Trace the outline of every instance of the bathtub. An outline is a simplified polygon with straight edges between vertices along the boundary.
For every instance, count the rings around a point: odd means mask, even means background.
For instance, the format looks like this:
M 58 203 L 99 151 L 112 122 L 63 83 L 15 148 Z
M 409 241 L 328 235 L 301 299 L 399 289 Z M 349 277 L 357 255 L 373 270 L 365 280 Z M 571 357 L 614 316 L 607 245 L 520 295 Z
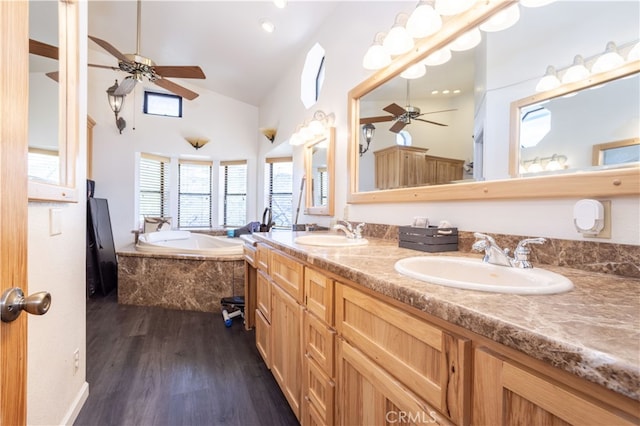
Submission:
M 149 253 L 172 254 L 189 254 L 209 256 L 227 256 L 242 255 L 243 251 L 243 240 L 236 238 L 229 238 L 225 236 L 212 236 L 204 234 L 192 233 L 188 231 L 163 231 L 161 232 L 156 232 L 141 234 L 136 245 L 136 250 L 142 252 Z

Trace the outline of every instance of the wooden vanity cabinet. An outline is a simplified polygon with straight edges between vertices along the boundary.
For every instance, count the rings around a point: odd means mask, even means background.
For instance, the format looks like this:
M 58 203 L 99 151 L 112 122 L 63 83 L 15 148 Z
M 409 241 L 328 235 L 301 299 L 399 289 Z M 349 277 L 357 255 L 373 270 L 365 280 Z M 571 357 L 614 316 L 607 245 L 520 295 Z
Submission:
M 396 408 L 403 410 L 398 399 L 386 394 L 385 390 L 394 394 L 403 393 L 412 401 L 413 416 L 433 417 L 431 412 L 439 412 L 443 416 L 439 421 L 463 425 L 469 423 L 470 409 L 470 370 L 471 342 L 467 339 L 459 337 L 366 293 L 336 282 L 335 308 L 336 324 L 342 347 L 337 361 L 340 367 L 338 385 L 341 402 L 361 397 L 367 399 L 365 394 L 354 396 L 353 392 L 365 392 L 370 385 L 382 392 L 380 398 L 390 398 Z M 379 419 L 380 404 L 362 405 L 357 410 L 372 410 L 357 414 L 364 419 Z M 348 410 L 355 410 L 351 403 L 345 402 L 340 419 L 341 424 L 356 424 Z M 350 383 L 351 374 L 362 375 L 361 379 L 354 379 L 357 383 L 362 380 L 377 380 L 381 377 L 388 377 L 392 379 L 360 386 Z M 370 361 L 365 365 L 358 365 L 363 357 Z M 415 410 L 420 407 L 424 408 L 419 414 Z M 344 355 L 349 353 L 349 358 L 345 360 Z
M 583 394 L 552 378 L 484 348 L 474 350 L 473 400 L 472 425 L 552 425 L 556 426 L 573 425 L 638 425 L 638 419 L 631 417 L 595 398 L 591 395 Z
M 256 293 L 257 281 L 257 267 L 255 262 L 256 254 L 256 248 L 245 243 L 243 247 L 243 257 L 245 261 L 244 266 L 245 271 L 244 286 L 244 297 L 245 301 L 244 316 L 244 325 L 246 330 L 254 329 L 255 325 L 255 319 L 256 301 L 257 297 Z

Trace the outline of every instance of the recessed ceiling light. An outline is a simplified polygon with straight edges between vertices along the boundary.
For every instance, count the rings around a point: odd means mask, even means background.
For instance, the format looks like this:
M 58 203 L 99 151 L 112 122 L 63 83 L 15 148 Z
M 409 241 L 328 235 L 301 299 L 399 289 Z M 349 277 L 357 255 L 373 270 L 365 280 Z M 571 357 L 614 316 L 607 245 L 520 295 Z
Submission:
M 265 19 L 264 19 L 260 21 L 260 24 L 263 30 L 268 33 L 273 33 L 275 29 L 275 25 L 272 22 Z
M 448 94 L 451 92 L 447 89 L 446 89 L 441 92 L 444 94 Z
M 434 90 L 430 93 L 433 95 L 437 95 L 439 92 L 438 90 Z
M 460 89 L 456 89 L 452 92 L 455 94 L 457 94 L 461 93 L 461 90 Z
M 273 0 L 273 4 L 274 3 L 276 7 L 281 8 L 281 9 L 286 7 L 287 3 L 287 0 Z

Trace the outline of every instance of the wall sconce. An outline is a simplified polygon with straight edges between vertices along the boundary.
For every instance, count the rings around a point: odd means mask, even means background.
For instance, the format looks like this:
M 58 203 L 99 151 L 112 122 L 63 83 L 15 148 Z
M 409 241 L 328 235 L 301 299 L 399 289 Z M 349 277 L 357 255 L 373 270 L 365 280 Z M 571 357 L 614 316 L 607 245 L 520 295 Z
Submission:
M 372 123 L 368 123 L 362 126 L 362 130 L 363 136 L 366 142 L 366 147 L 363 148 L 363 144 L 359 144 L 359 155 L 361 156 L 368 151 L 371 140 L 372 140 L 375 133 L 375 127 Z
M 260 133 L 264 135 L 271 143 L 273 143 L 277 132 L 277 129 L 273 128 L 260 128 Z
M 201 148 L 206 145 L 209 141 L 209 139 L 204 138 L 190 137 L 186 137 L 187 142 L 197 150 Z
M 326 132 L 327 129 L 333 126 L 335 118 L 334 114 L 325 114 L 323 111 L 319 110 L 314 113 L 312 120 L 305 121 L 305 123 L 298 126 L 294 134 L 289 138 L 289 144 L 296 146 L 305 144 L 307 142 L 317 139 Z
M 115 115 L 116 125 L 121 135 L 122 131 L 126 126 L 126 122 L 123 118 L 118 116 L 122 108 L 124 101 L 125 95 L 116 95 L 115 93 L 118 88 L 118 82 L 119 81 L 115 80 L 115 84 L 106 90 L 110 107 Z

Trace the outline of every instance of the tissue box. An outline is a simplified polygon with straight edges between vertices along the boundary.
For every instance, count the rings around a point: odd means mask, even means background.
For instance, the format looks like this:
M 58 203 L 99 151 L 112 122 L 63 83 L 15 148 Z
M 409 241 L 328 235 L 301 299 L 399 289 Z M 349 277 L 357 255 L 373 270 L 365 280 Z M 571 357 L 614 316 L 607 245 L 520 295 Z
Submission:
M 435 252 L 458 251 L 458 229 L 454 227 L 448 228 L 439 228 L 435 226 L 430 226 L 426 228 L 420 228 L 408 226 L 401 226 L 398 231 L 399 247 L 407 248 L 427 252 Z

